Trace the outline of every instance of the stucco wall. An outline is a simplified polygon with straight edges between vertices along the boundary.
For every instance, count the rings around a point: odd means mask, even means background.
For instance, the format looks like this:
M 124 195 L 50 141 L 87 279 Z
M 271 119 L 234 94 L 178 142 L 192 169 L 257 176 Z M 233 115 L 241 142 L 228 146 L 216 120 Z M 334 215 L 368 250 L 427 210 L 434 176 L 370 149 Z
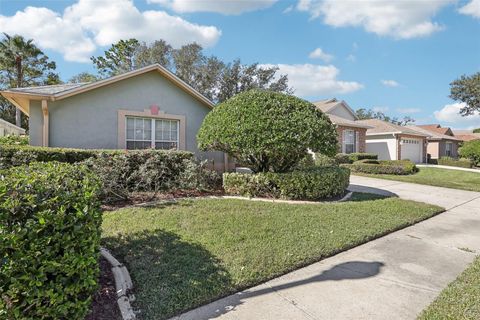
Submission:
M 198 151 L 197 146 L 196 135 L 206 115 L 210 110 L 209 108 L 162 76 L 156 70 L 138 76 L 121 81 L 58 101 L 48 102 L 50 124 L 49 139 L 49 147 L 65 147 L 91 149 L 119 149 L 118 138 L 118 110 L 143 111 L 153 105 L 158 106 L 160 111 L 169 114 L 184 116 L 186 124 L 185 141 L 185 149 L 196 153 L 199 158 L 214 160 L 216 168 L 223 166 L 224 160 L 223 153 L 204 153 Z M 42 145 L 42 126 L 43 120 L 40 102 L 32 102 L 30 109 L 30 140 L 32 145 Z
M 439 142 L 437 141 L 429 141 L 427 147 L 427 153 L 429 154 L 431 159 L 438 159 L 439 157 Z
M 340 104 L 330 111 L 327 113 L 334 115 L 353 121 L 355 120 L 355 118 L 351 113 L 350 111 L 346 109 L 346 107 L 342 104 Z

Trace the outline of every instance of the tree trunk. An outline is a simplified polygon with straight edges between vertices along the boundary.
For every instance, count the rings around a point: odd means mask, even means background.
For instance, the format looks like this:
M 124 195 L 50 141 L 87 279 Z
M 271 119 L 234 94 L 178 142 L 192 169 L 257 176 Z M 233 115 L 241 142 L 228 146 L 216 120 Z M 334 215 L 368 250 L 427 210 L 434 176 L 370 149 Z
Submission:
M 19 56 L 17 56 L 16 59 L 15 64 L 16 62 L 17 80 L 17 88 L 23 87 L 22 86 L 23 79 L 22 64 L 22 58 Z M 16 109 L 15 119 L 17 127 L 21 127 L 21 110 L 17 108 Z

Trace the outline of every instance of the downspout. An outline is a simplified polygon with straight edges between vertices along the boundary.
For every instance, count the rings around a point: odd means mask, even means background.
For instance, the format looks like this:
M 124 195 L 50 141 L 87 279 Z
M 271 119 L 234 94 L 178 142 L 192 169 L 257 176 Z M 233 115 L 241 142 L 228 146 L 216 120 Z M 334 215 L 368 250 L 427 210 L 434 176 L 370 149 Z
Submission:
M 43 118 L 43 135 L 42 144 L 44 147 L 48 147 L 49 145 L 49 116 L 47 100 L 42 100 L 41 104 L 42 108 Z

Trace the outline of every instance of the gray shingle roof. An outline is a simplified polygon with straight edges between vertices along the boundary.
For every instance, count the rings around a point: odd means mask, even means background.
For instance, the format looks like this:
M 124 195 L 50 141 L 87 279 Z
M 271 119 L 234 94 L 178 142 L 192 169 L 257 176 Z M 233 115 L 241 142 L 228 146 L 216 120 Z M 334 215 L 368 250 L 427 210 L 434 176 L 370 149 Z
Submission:
M 52 85 L 40 86 L 30 87 L 16 88 L 12 88 L 8 91 L 15 92 L 32 94 L 45 95 L 52 95 L 73 89 L 89 84 L 90 83 L 67 83 L 65 84 Z
M 455 136 L 450 136 L 439 133 L 434 131 L 428 130 L 427 129 L 412 125 L 408 125 L 407 128 L 424 133 L 431 136 L 429 139 L 436 140 L 440 140 L 444 139 L 447 140 L 460 141 L 462 140 L 454 137 Z

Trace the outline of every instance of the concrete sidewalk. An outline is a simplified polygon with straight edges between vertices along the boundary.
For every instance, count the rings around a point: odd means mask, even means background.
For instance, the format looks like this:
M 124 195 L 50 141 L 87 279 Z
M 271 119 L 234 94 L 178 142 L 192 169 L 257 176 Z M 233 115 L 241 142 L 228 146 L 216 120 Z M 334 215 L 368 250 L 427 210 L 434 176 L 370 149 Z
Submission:
M 418 164 L 415 166 L 420 167 L 438 168 L 445 169 L 456 170 L 463 171 L 479 173 L 480 175 L 480 169 L 465 168 L 459 167 L 448 166 L 442 165 L 424 164 Z
M 400 182 L 352 176 L 351 183 L 351 190 L 395 194 L 402 198 L 431 203 L 446 207 L 448 211 L 425 221 L 285 275 L 258 286 L 219 300 L 174 318 L 178 320 L 191 319 L 236 319 L 243 320 L 270 319 L 275 320 L 286 319 L 414 319 L 440 292 L 444 288 L 459 275 L 476 256 L 468 250 L 480 251 L 480 193 L 441 188 Z

